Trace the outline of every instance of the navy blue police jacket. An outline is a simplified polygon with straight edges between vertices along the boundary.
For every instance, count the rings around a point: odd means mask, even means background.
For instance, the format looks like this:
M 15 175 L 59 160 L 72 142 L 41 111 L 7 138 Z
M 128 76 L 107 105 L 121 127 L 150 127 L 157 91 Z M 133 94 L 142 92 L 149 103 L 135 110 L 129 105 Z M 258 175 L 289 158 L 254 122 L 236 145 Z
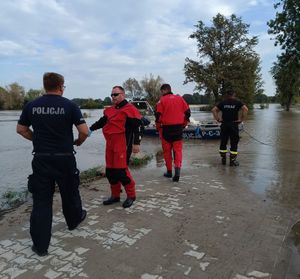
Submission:
M 85 121 L 79 108 L 75 103 L 61 96 L 52 94 L 46 94 L 26 104 L 22 112 L 18 124 L 25 126 L 32 126 L 33 132 L 33 152 L 38 153 L 49 153 L 53 154 L 58 153 L 73 153 L 73 147 L 74 138 L 73 133 L 73 125 L 77 126 L 86 122 Z

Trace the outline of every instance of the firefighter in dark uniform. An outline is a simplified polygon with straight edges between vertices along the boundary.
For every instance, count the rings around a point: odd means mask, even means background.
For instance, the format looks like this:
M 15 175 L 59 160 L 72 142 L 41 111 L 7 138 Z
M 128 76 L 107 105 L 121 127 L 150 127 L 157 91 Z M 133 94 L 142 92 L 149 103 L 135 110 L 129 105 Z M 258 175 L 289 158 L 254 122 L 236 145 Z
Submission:
M 124 186 L 127 196 L 126 200 L 122 204 L 124 208 L 130 207 L 136 199 L 135 182 L 128 168 L 128 162 L 131 152 L 136 153 L 140 152 L 141 130 L 142 123 L 140 114 L 135 106 L 127 102 L 124 89 L 120 86 L 114 86 L 111 94 L 113 106 L 105 109 L 103 113 L 104 115 L 89 128 L 92 131 L 102 128 L 103 133 L 106 140 L 106 175 L 111 187 L 111 196 L 107 200 L 103 201 L 104 206 L 119 202 L 120 200 L 121 185 Z
M 155 113 L 156 121 L 156 126 L 159 132 L 162 144 L 163 154 L 166 166 L 167 171 L 163 176 L 171 178 L 172 176 L 172 152 L 174 156 L 174 165 L 175 173 L 172 180 L 175 182 L 178 182 L 180 177 L 180 172 L 182 164 L 182 143 L 183 145 L 182 136 L 184 127 L 188 124 L 190 116 L 190 110 L 188 105 L 182 97 L 178 95 L 174 95 L 171 90 L 171 86 L 168 84 L 163 84 L 160 89 L 162 94 L 160 100 L 156 105 Z
M 32 193 L 33 205 L 30 221 L 30 232 L 33 243 L 32 250 L 40 256 L 46 256 L 51 237 L 53 196 L 55 188 L 55 183 L 57 183 L 61 195 L 63 212 L 69 231 L 74 229 L 86 218 L 86 211 L 82 209 L 82 205 L 79 190 L 79 172 L 76 166 L 76 160 L 74 154 L 73 144 L 80 145 L 84 142 L 88 134 L 88 128 L 77 105 L 62 96 L 64 91 L 64 77 L 56 73 L 45 73 L 43 77 L 43 83 L 46 94 L 26 104 L 23 110 L 17 125 L 17 132 L 25 138 L 33 142 L 33 154 L 32 167 L 33 173 L 29 176 L 28 183 L 28 190 Z M 79 132 L 78 137 L 74 142 L 72 129 L 74 124 Z
M 230 166 L 238 166 L 239 164 L 237 160 L 239 136 L 239 129 L 238 125 L 243 121 L 248 111 L 248 107 L 239 100 L 235 98 L 235 94 L 233 90 L 228 90 L 226 93 L 225 100 L 222 101 L 212 109 L 213 116 L 217 121 L 221 123 L 221 139 L 219 152 L 221 156 L 221 161 L 223 165 L 226 165 L 226 154 L 228 153 L 227 146 L 228 141 L 230 138 Z

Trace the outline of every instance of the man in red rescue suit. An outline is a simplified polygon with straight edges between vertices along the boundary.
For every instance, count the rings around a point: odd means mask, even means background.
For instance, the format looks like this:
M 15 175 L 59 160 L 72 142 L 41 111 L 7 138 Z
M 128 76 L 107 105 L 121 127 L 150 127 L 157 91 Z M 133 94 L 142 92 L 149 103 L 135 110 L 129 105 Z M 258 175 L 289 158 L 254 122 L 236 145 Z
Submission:
M 141 115 L 135 106 L 127 102 L 124 89 L 120 86 L 114 86 L 111 94 L 113 106 L 109 107 L 104 110 L 104 115 L 90 127 L 90 131 L 94 131 L 98 129 L 102 128 L 104 136 L 106 140 L 106 175 L 111 187 L 111 196 L 107 200 L 103 201 L 103 205 L 109 205 L 120 201 L 121 183 L 124 187 L 127 195 L 126 199 L 123 203 L 123 207 L 126 208 L 130 207 L 136 199 L 135 182 L 130 173 L 128 166 L 128 146 L 134 154 L 140 152 L 141 130 Z
M 227 143 L 230 138 L 230 166 L 238 166 L 239 164 L 237 160 L 239 136 L 239 129 L 238 124 L 242 122 L 247 114 L 248 110 L 247 106 L 240 101 L 235 98 L 235 92 L 232 90 L 228 90 L 226 93 L 225 100 L 221 101 L 220 103 L 213 107 L 212 112 L 214 117 L 217 121 L 221 123 L 221 139 L 219 152 L 221 156 L 221 161 L 223 165 L 226 165 Z M 241 113 L 238 112 L 241 111 Z
M 178 182 L 180 177 L 180 171 L 182 164 L 182 135 L 184 127 L 188 124 L 190 116 L 190 110 L 188 105 L 182 97 L 178 95 L 174 95 L 171 90 L 171 86 L 168 84 L 163 84 L 160 88 L 162 95 L 159 102 L 157 103 L 155 112 L 156 122 L 156 126 L 159 132 L 162 144 L 163 154 L 166 166 L 167 171 L 163 176 L 170 178 L 172 177 L 172 151 L 174 155 L 174 161 L 175 173 L 172 180 L 175 182 Z

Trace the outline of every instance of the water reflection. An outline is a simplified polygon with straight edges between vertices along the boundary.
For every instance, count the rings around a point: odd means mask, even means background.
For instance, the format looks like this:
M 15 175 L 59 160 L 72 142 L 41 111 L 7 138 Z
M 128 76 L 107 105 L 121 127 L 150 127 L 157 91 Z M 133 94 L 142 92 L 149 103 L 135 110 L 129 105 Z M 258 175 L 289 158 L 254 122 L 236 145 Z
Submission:
M 241 134 L 241 140 L 239 145 L 241 166 L 237 168 L 222 168 L 219 163 L 218 150 L 219 141 L 213 140 L 193 140 L 185 141 L 183 159 L 184 167 L 204 169 L 216 172 L 222 175 L 229 175 L 234 179 L 239 179 L 249 185 L 253 191 L 260 193 L 289 206 L 299 208 L 300 192 L 300 150 L 298 150 L 300 135 L 300 110 L 285 112 L 277 105 L 270 105 L 268 109 L 256 109 L 249 115 L 245 125 L 245 132 Z M 31 171 L 32 147 L 31 142 L 25 140 L 15 133 L 16 122 L 21 111 L 1 111 L 0 116 L 0 127 L 2 136 L 0 140 L 0 151 L 1 155 L 0 166 L 0 195 L 7 189 L 16 190 L 25 189 L 27 176 Z M 97 130 L 81 147 L 76 147 L 78 167 L 81 171 L 104 163 L 105 142 L 101 130 Z M 142 144 L 142 151 L 155 155 L 161 148 L 159 138 L 144 138 Z M 102 110 L 82 110 L 91 116 L 86 119 L 88 126 L 95 122 L 102 114 Z M 159 173 L 164 167 L 162 157 L 154 157 L 147 167 L 155 169 L 160 168 Z M 195 112 L 191 115 L 197 120 L 212 119 L 211 113 Z
M 253 159 L 246 160 L 247 164 L 244 174 L 246 178 L 250 180 L 253 189 L 258 192 L 262 193 L 266 192 L 268 196 L 279 201 L 288 206 L 296 207 L 300 207 L 299 201 L 300 195 L 299 187 L 300 183 L 299 164 L 300 166 L 300 152 L 298 148 L 300 136 L 300 129 L 299 124 L 300 116 L 299 111 L 286 112 L 276 105 L 271 105 L 269 109 L 261 110 L 256 110 L 247 122 L 246 130 L 250 135 L 245 135 L 248 141 L 248 143 L 245 149 L 246 156 Z
M 283 203 L 288 206 L 300 208 L 299 200 L 300 196 L 300 188 L 299 190 L 300 182 L 300 150 L 298 149 L 300 136 L 299 116 L 300 117 L 299 111 L 292 111 L 290 112 L 280 111 L 281 121 L 278 121 L 277 126 L 276 143 L 274 149 L 274 151 L 277 169 L 277 178 L 274 182 L 269 192 L 270 196 Z
M 277 135 L 278 113 L 276 106 L 270 106 L 269 109 L 260 110 L 256 110 L 251 114 L 249 116 L 245 124 L 245 132 L 241 135 L 242 137 L 240 147 L 241 151 L 244 146 L 245 150 L 241 152 L 244 158 L 244 153 L 246 157 L 242 162 L 243 167 L 245 160 L 247 173 L 244 174 L 251 182 L 251 187 L 256 191 L 262 193 L 272 184 L 272 181 L 277 179 L 278 173 L 274 172 L 276 168 L 276 145 Z

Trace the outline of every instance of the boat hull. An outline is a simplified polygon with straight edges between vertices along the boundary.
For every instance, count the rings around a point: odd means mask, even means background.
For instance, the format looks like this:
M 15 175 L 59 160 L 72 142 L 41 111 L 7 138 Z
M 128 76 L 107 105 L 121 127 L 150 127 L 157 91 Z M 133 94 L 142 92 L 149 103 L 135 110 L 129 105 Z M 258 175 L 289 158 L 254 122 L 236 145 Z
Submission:
M 205 127 L 195 126 L 189 126 L 183 130 L 183 138 L 186 139 L 219 139 L 220 137 L 220 129 L 218 126 L 209 128 Z M 145 136 L 158 137 L 158 132 L 155 127 L 145 127 L 143 135 L 144 134 Z

